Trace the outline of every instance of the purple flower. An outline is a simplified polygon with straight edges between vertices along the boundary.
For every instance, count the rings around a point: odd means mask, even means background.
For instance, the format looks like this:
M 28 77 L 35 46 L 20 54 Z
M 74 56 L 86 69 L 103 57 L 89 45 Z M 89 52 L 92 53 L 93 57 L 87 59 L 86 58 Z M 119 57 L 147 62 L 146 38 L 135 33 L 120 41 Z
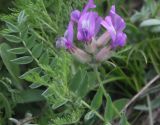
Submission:
M 101 24 L 102 18 L 98 16 L 99 15 L 95 12 L 88 12 L 84 14 L 80 17 L 80 18 L 78 22 L 78 30 L 77 37 L 79 41 L 81 41 L 90 42 L 95 35 L 96 35 L 99 30 L 101 25 L 99 24 Z
M 73 23 L 74 22 L 70 21 L 67 29 L 64 35 L 65 36 L 60 38 L 56 41 L 56 45 L 58 48 L 62 48 L 69 49 L 69 50 L 73 48 L 73 34 L 74 36 L 73 29 Z
M 125 45 L 127 37 L 125 33 L 123 33 L 124 28 L 125 30 L 126 25 L 122 17 L 119 16 L 115 11 L 115 6 L 111 6 L 113 7 L 111 8 L 109 16 L 106 16 L 105 20 L 104 21 L 103 20 L 101 24 L 107 29 L 112 39 L 112 43 L 111 44 L 112 48 L 117 48 L 115 47 L 121 46 L 121 47 Z
M 76 23 L 78 23 L 78 21 L 81 15 L 81 12 L 79 10 L 75 10 L 71 12 L 71 20 Z
M 79 10 L 74 10 L 71 14 L 71 19 L 74 23 L 78 24 L 78 30 L 77 37 L 79 41 L 81 41 L 90 42 L 95 35 L 96 35 L 99 30 L 101 25 L 100 25 L 102 18 L 98 16 L 99 15 L 95 12 L 91 12 L 93 11 L 88 12 L 89 9 L 94 8 L 97 6 L 94 4 L 94 0 L 89 0 L 89 1 L 82 11 L 81 13 Z
M 87 4 L 82 11 L 81 13 L 79 10 L 76 10 L 72 11 L 71 16 L 71 20 L 76 23 L 78 23 L 79 20 L 81 16 L 87 12 L 88 12 L 89 9 L 94 8 L 97 6 L 94 4 L 94 0 L 89 0 Z

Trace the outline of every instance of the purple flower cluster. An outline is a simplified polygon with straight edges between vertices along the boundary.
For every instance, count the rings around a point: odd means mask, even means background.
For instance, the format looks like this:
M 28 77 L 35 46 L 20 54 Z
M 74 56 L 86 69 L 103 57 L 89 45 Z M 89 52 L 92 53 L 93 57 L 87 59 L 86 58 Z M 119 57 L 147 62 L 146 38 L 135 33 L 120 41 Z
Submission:
M 102 50 L 107 52 L 120 46 L 121 47 L 125 45 L 127 37 L 125 33 L 122 31 L 125 29 L 126 25 L 122 17 L 121 17 L 117 14 L 115 10 L 115 6 L 113 5 L 108 16 L 104 17 L 106 18 L 104 19 L 98 15 L 98 13 L 91 10 L 97 6 L 94 4 L 94 0 L 89 0 L 85 7 L 84 8 L 81 12 L 79 10 L 75 10 L 71 12 L 70 21 L 67 29 L 63 37 L 59 38 L 56 42 L 56 46 L 58 47 L 62 47 L 68 49 L 74 56 L 76 52 L 77 53 L 84 56 L 89 57 L 87 53 L 88 51 L 95 53 L 98 55 L 103 54 L 100 49 L 99 53 L 96 51 L 98 47 L 103 47 Z M 74 45 L 73 41 L 74 33 L 73 27 L 76 26 L 77 28 L 77 40 L 85 43 L 85 47 L 87 44 L 86 50 L 87 52 L 85 52 Z M 97 34 L 102 26 L 107 30 L 106 32 L 102 34 L 99 38 L 97 38 Z M 105 46 L 110 39 L 110 44 L 107 48 Z M 83 54 L 80 53 L 82 52 Z M 99 59 L 102 60 L 104 59 Z
M 112 44 L 111 42 L 112 47 L 123 46 L 125 45 L 126 39 L 127 37 L 125 33 L 123 33 L 124 28 L 125 30 L 126 25 L 123 19 L 124 18 L 122 18 L 117 14 L 116 14 L 115 10 L 115 6 L 113 5 L 110 11 L 109 16 L 106 16 L 105 21 L 104 19 L 101 23 L 103 27 L 104 26 L 108 31 L 112 39 Z

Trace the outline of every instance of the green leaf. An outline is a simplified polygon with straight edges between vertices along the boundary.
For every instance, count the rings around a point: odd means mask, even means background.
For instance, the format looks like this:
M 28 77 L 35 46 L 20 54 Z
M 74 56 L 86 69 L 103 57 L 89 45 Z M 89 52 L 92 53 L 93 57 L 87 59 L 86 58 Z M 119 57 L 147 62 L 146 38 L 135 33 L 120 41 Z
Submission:
M 49 64 L 49 55 L 47 51 L 41 55 L 39 59 L 39 61 L 41 64 L 45 64 L 45 65 Z
M 83 71 L 82 74 L 81 79 L 78 90 L 75 92 L 79 95 L 77 96 L 84 97 L 88 91 L 88 76 L 86 71 Z
M 19 32 L 19 31 L 18 27 L 13 24 L 9 22 L 6 22 L 6 24 L 8 28 L 11 32 Z
M 95 115 L 93 111 L 88 112 L 85 116 L 85 120 L 89 120 L 95 116 L 93 115 Z
M 22 92 L 17 93 L 16 98 L 16 102 L 19 103 L 28 103 L 41 101 L 45 100 L 43 96 L 41 95 L 43 91 L 41 90 L 35 90 L 29 89 L 31 90 L 20 91 Z
M 41 86 L 42 86 L 42 84 L 35 82 L 33 83 L 29 86 L 29 87 L 33 89 L 37 88 Z M 43 75 L 45 76 L 41 76 L 42 79 L 47 82 L 49 81 L 49 79 L 48 75 Z M 39 67 L 39 73 L 37 69 L 37 72 L 35 72 L 39 74 L 41 70 Z
M 32 74 L 33 73 L 40 73 L 41 72 L 41 68 L 39 67 L 35 67 L 37 68 L 34 68 L 24 73 L 24 74 L 19 77 L 19 78 L 24 79 L 28 76 Z
M 129 100 L 124 98 L 120 99 L 119 99 L 113 102 L 114 106 L 116 107 L 118 111 L 121 111 L 125 105 L 126 105 Z
M 22 41 L 19 37 L 12 35 L 4 35 L 4 38 L 8 40 L 10 42 L 16 43 L 20 43 Z
M 104 125 L 112 125 L 112 124 L 108 122 Z
M 17 64 L 27 64 L 32 62 L 33 60 L 34 59 L 30 56 L 26 56 L 18 58 L 11 60 L 11 61 Z
M 113 104 L 117 111 L 121 112 L 121 111 L 127 103 L 128 101 L 128 99 L 122 98 L 123 99 L 119 99 L 113 102 Z M 112 114 L 113 118 L 119 117 L 118 116 L 118 115 L 116 111 L 115 110 L 114 108 L 113 115 Z
M 58 96 L 57 98 L 55 94 L 52 94 L 56 91 L 58 90 L 54 90 L 51 88 L 47 88 L 42 94 L 43 96 L 51 101 L 52 105 L 52 107 L 54 110 L 60 107 L 68 102 L 68 99 L 63 98 L 59 98 L 59 93 L 60 94 L 62 94 L 61 97 L 62 96 L 64 95 L 59 90 L 58 93 L 56 92 L 58 95 Z M 50 100 L 51 96 L 53 100 L 53 101 Z
M 40 87 L 41 86 L 43 85 L 37 83 L 33 83 L 29 86 L 31 89 L 35 89 Z
M 26 43 L 27 48 L 31 49 L 31 48 L 35 46 L 36 42 L 36 36 L 35 35 L 31 35 L 28 39 L 28 40 L 25 41 Z
M 24 42 L 25 41 L 26 42 L 29 38 L 30 34 L 29 33 L 29 26 L 25 25 L 23 25 L 20 27 L 21 35 L 21 40 L 22 38 Z
M 96 110 L 100 107 L 102 103 L 103 93 L 101 88 L 99 88 L 91 103 L 91 107 Z
M 27 52 L 26 48 L 22 47 L 18 47 L 18 48 L 9 49 L 8 52 L 15 54 L 25 54 L 23 53 Z
M 25 14 L 25 11 L 24 10 L 20 12 L 18 16 L 18 19 L 17 20 L 19 24 L 21 24 L 26 21 L 27 17 Z
M 148 111 L 149 107 L 148 109 L 148 106 L 144 105 L 136 105 L 134 108 L 134 109 L 142 111 Z
M 54 110 L 60 107 L 68 102 L 67 100 L 60 100 L 62 99 L 58 100 L 55 102 L 56 103 L 52 105 L 52 109 Z
M 160 26 L 156 26 L 152 28 L 151 31 L 155 33 L 159 33 L 160 31 Z
M 42 53 L 43 49 L 43 45 L 41 44 L 37 44 L 37 45 L 33 47 L 32 52 L 32 54 L 35 56 L 33 57 L 39 58 L 39 57 Z
M 77 91 L 78 87 L 79 89 L 81 78 L 81 70 L 79 70 L 74 76 L 71 80 L 69 86 L 70 90 L 74 92 Z
M 141 27 L 145 27 L 150 26 L 160 25 L 160 20 L 158 19 L 150 19 L 143 21 L 140 25 Z
M 151 107 L 152 109 L 156 109 L 156 108 L 160 107 L 160 97 L 157 97 L 151 101 Z
M 149 8 L 152 14 L 153 17 L 154 15 L 154 14 L 158 7 L 156 4 L 156 1 L 154 0 L 146 0 L 146 2 L 148 5 L 148 10 Z
M 18 78 L 19 74 L 20 74 L 20 70 L 18 65 L 11 62 L 10 60 L 14 59 L 17 57 L 13 54 L 8 52 L 7 50 L 11 49 L 9 45 L 5 43 L 1 43 L 3 44 L 0 44 L 0 55 L 2 59 L 2 60 L 8 71 L 14 80 L 15 82 L 12 83 L 16 84 L 14 85 L 20 89 L 21 88 L 20 81 Z
M 1 108 L 2 106 L 5 110 L 4 117 L 8 119 L 9 118 L 11 117 L 12 113 L 11 107 L 9 102 L 7 98 L 5 97 L 3 93 L 0 93 L 0 100 Z M 1 109 L 0 108 L 0 110 L 1 110 Z
M 127 119 L 124 113 L 123 113 L 120 121 L 120 125 L 129 125 L 129 122 L 128 124 Z
M 89 85 L 90 88 L 94 87 L 95 84 L 96 86 L 96 73 L 94 72 L 87 72 Z
M 72 79 L 70 83 L 70 86 L 69 86 L 71 90 L 81 97 L 82 97 L 87 93 L 88 89 L 89 82 L 88 81 L 88 76 L 86 72 L 87 71 L 81 70 L 79 70 Z
M 112 104 L 113 106 L 112 101 L 109 95 L 107 97 L 107 103 L 105 109 L 104 117 L 106 121 L 111 121 L 113 118 L 113 114 L 114 112 L 113 108 Z

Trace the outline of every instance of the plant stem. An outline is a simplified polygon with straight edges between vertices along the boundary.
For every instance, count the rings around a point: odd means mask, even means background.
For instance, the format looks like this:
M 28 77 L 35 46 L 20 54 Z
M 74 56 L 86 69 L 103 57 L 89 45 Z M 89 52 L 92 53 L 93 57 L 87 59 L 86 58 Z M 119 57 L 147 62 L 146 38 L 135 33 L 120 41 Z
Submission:
M 89 105 L 85 102 L 86 101 L 81 100 L 82 104 L 88 108 L 89 109 L 93 111 L 97 117 L 98 117 L 103 121 L 105 121 L 103 117 L 95 110 Z
M 102 82 L 98 71 L 98 67 L 96 66 L 95 65 L 94 72 L 96 73 L 97 79 L 99 83 L 99 85 L 101 88 L 103 92 L 105 97 L 107 98 L 108 94 L 107 94 Z
M 106 90 L 103 85 L 103 82 L 100 77 L 98 70 L 98 66 L 96 65 L 94 68 L 94 72 L 96 73 L 97 79 L 99 83 L 100 88 L 101 88 L 106 99 L 108 99 L 108 95 L 109 96 L 106 91 Z M 114 105 L 113 103 L 112 106 L 116 113 L 121 117 L 121 115 L 118 110 Z

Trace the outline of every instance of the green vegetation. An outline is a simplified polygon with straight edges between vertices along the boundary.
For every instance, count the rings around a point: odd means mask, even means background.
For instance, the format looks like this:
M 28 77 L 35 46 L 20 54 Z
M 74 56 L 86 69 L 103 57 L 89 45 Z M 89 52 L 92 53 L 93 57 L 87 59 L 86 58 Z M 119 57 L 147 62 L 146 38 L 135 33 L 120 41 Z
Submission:
M 70 12 L 74 9 L 82 9 L 84 5 L 87 1 L 83 0 L 15 0 L 11 2 L 7 0 L 0 3 L 0 20 L 1 18 L 0 33 L 0 125 L 11 125 L 14 123 L 22 125 L 36 124 L 41 125 L 117 125 L 156 125 L 160 124 L 159 117 L 160 99 L 159 101 L 160 87 L 159 83 L 160 73 L 160 39 L 159 35 L 160 31 L 160 2 L 155 0 L 136 1 L 130 0 L 95 0 L 98 12 L 105 17 L 111 5 L 115 4 L 118 13 L 125 18 L 127 25 L 125 31 L 128 38 L 126 46 L 117 50 L 110 59 L 106 61 L 94 70 L 87 65 L 81 64 L 76 60 L 69 53 L 62 49 L 57 49 L 55 45 L 57 38 L 65 32 L 69 19 Z

